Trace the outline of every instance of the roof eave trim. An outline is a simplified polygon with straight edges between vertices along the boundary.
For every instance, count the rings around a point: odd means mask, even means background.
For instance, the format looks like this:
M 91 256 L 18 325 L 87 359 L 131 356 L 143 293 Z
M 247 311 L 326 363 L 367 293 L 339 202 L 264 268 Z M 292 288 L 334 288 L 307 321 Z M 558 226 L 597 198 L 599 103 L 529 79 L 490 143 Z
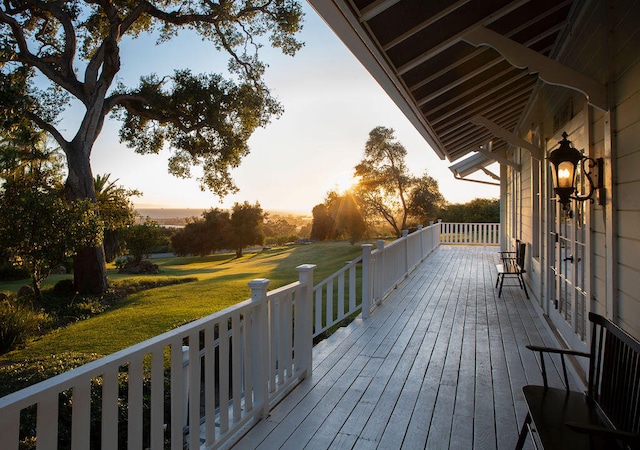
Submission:
M 447 155 L 442 144 L 428 122 L 424 118 L 421 112 L 413 102 L 412 98 L 376 46 L 363 29 L 357 18 L 346 3 L 340 0 L 307 0 L 313 9 L 317 12 L 340 39 L 381 86 L 430 146 L 440 159 L 446 159 Z

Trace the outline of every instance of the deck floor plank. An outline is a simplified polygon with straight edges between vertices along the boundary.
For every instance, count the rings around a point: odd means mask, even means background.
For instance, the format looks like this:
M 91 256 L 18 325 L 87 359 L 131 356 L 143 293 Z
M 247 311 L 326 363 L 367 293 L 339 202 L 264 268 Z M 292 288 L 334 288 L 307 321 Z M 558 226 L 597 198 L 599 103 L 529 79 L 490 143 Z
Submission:
M 268 418 L 258 423 L 236 445 L 236 449 L 425 449 L 492 449 L 513 448 L 526 410 L 521 391 L 523 384 L 541 382 L 536 355 L 526 349 L 525 344 L 558 345 L 538 307 L 525 298 L 524 293 L 518 286 L 505 286 L 501 298 L 497 297 L 495 265 L 498 261 L 497 247 L 440 246 L 375 309 L 367 320 L 358 319 L 313 348 L 313 373 L 275 407 Z M 557 360 L 550 367 L 552 385 L 560 382 Z

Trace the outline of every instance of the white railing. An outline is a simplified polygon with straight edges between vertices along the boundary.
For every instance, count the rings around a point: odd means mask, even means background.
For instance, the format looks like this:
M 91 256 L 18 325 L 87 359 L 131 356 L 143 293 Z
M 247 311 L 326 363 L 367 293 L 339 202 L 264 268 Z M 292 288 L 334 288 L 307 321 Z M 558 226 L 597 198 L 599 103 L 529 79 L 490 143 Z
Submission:
M 424 228 L 420 225 L 415 233 L 408 234 L 405 230 L 402 237 L 385 246 L 384 240 L 377 241 L 377 249 L 373 250 L 371 244 L 362 244 L 363 252 L 360 256 L 314 287 L 314 338 L 361 312 L 363 318 L 367 318 L 371 310 L 421 262 L 439 243 L 440 223 Z
M 370 290 L 370 300 L 369 311 L 386 298 L 388 294 L 414 270 L 440 243 L 439 234 L 440 236 L 441 223 L 437 223 L 425 228 L 420 226 L 416 232 L 409 234 L 404 230 L 402 238 L 396 240 L 386 246 L 383 240 L 377 241 L 377 248 L 370 252 L 369 282 Z M 363 308 L 363 317 L 367 317 L 368 313 Z
M 378 241 L 375 250 L 372 244 L 363 244 L 363 254 L 313 288 L 313 265 L 298 266 L 299 281 L 268 292 L 269 280 L 259 279 L 249 282 L 253 297 L 229 308 L 25 389 L 0 398 L 0 440 L 2 449 L 18 449 L 21 427 L 37 438 L 37 449 L 55 449 L 60 446 L 81 449 L 92 446 L 104 448 L 201 448 L 201 438 L 207 449 L 231 447 L 235 436 L 253 422 L 267 415 L 271 407 L 310 372 L 313 339 L 361 311 L 363 319 L 419 264 L 441 243 L 483 243 L 491 245 L 500 233 L 498 224 L 454 224 L 436 223 L 400 238 L 385 246 L 384 241 Z
M 479 245 L 500 245 L 500 223 L 441 223 L 442 228 L 440 236 L 440 244 Z
M 342 268 L 318 284 L 314 288 L 314 322 L 313 337 L 315 338 L 361 310 L 362 295 L 358 296 L 359 286 L 362 286 L 362 264 L 363 256 L 361 255 L 354 260 L 349 262 Z
M 266 416 L 271 406 L 310 372 L 312 339 L 311 333 L 313 265 L 298 266 L 299 281 L 267 293 L 268 279 L 250 281 L 252 298 L 234 306 L 68 372 L 4 397 L 0 399 L 0 440 L 2 449 L 18 449 L 22 411 L 35 415 L 35 421 L 27 426 L 36 437 L 38 449 L 55 449 L 59 447 L 116 449 L 125 446 L 130 449 L 153 448 L 200 448 L 202 436 L 206 448 L 217 448 L 230 445 L 230 438 L 250 422 Z M 65 422 L 69 436 L 58 436 L 59 422 Z M 100 414 L 99 432 L 91 421 L 96 413 Z M 59 410 L 66 411 L 70 417 L 59 417 Z

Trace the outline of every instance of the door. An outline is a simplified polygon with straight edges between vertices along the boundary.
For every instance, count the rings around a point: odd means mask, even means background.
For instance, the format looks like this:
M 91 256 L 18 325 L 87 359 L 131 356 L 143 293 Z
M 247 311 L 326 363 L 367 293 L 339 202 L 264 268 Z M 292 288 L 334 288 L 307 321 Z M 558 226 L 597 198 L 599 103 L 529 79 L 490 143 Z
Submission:
M 552 178 L 549 174 L 547 178 L 549 183 L 548 216 L 548 281 L 549 317 L 570 347 L 574 349 L 585 349 L 588 337 L 589 284 L 588 286 L 590 262 L 589 242 L 590 230 L 589 226 L 591 203 L 572 199 L 568 208 L 564 208 L 553 193 Z M 548 153 L 557 147 L 558 143 L 562 138 L 562 132 L 567 131 L 574 147 L 583 153 L 587 152 L 588 140 L 582 123 L 574 124 L 570 123 L 549 141 Z M 584 192 L 586 179 L 583 173 L 578 172 L 576 182 L 579 192 Z M 547 170 L 551 170 L 547 162 Z

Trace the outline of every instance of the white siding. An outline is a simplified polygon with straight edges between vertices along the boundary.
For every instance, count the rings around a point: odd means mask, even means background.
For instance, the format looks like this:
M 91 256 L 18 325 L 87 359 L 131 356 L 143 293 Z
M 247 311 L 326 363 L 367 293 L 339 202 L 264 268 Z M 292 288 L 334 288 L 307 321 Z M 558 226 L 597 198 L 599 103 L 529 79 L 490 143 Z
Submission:
M 640 40 L 640 0 L 618 0 L 614 2 L 592 2 L 589 10 L 573 25 L 571 38 L 559 58 L 566 65 L 604 84 L 610 79 L 612 136 L 611 159 L 613 191 L 607 193 L 609 205 L 613 205 L 613 217 L 607 217 L 607 208 L 594 203 L 591 216 L 591 310 L 604 314 L 615 314 L 614 320 L 636 337 L 640 337 L 640 54 L 637 47 Z M 607 115 L 592 107 L 586 107 L 584 96 L 567 88 L 544 85 L 529 119 L 522 121 L 521 135 L 526 135 L 533 126 L 540 126 L 542 140 L 549 139 L 571 119 L 588 110 L 584 120 L 589 134 L 589 155 L 594 158 L 606 156 Z M 518 175 L 509 169 L 510 179 L 504 184 L 507 213 L 507 238 L 521 237 L 527 243 L 532 243 L 533 221 L 530 159 L 527 152 L 522 152 L 522 169 Z M 540 254 L 543 268 L 548 236 L 544 234 Z M 614 310 L 607 309 L 607 292 L 612 286 L 616 289 L 610 302 Z M 614 241 L 613 266 L 606 261 L 611 253 L 607 246 L 609 241 Z M 544 286 L 535 282 L 532 290 L 537 297 L 545 290 Z M 547 175 L 547 162 L 543 162 L 541 185 Z M 544 208 L 539 219 L 542 226 L 546 220 Z M 613 30 L 608 43 L 606 30 Z M 607 280 L 612 272 L 617 277 L 613 280 Z M 612 234 L 610 225 L 612 220 L 615 226 Z

